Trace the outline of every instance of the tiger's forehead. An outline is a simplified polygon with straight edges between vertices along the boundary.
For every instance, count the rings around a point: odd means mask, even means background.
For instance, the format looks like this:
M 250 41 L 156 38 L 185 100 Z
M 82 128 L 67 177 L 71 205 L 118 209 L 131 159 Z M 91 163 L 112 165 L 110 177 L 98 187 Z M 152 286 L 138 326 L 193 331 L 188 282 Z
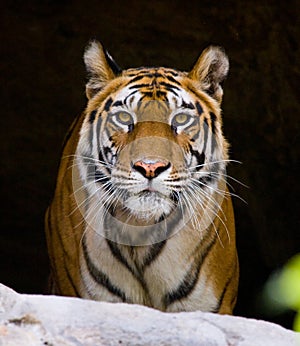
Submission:
M 188 78 L 185 72 L 178 71 L 174 69 L 160 67 L 156 68 L 143 68 L 130 69 L 126 70 L 122 73 L 122 78 L 123 82 L 119 89 L 115 95 L 115 100 L 117 100 L 117 104 L 125 106 L 132 109 L 141 108 L 141 106 L 148 106 L 148 102 L 152 102 L 151 108 L 155 107 L 159 108 L 161 104 L 161 109 L 168 108 L 172 110 L 179 108 L 184 105 L 190 104 L 194 99 L 193 94 L 189 92 L 185 82 Z
M 145 111 L 149 114 L 156 114 L 161 117 L 170 116 L 173 112 L 184 111 L 200 114 L 212 112 L 218 116 L 220 110 L 218 104 L 195 84 L 195 81 L 191 80 L 186 72 L 179 71 L 174 69 L 161 67 L 142 67 L 140 68 L 131 68 L 123 71 L 122 74 L 108 84 L 105 93 L 99 92 L 95 98 L 92 98 L 88 104 L 87 113 L 93 112 L 97 108 L 101 112 L 107 113 L 127 110 L 130 112 L 141 114 Z
M 186 73 L 175 69 L 162 67 L 141 67 L 137 68 L 131 68 L 123 71 L 122 74 L 123 76 L 134 77 L 140 77 L 133 80 L 136 81 L 140 79 L 138 78 L 147 78 L 145 77 L 151 78 L 170 77 L 170 80 L 173 81 L 172 77 L 175 78 L 181 76 L 181 77 L 186 76 Z
M 168 101 L 168 94 L 171 93 L 175 96 L 178 96 L 178 92 L 182 89 L 181 79 L 184 77 L 184 73 L 171 69 L 167 68 L 158 68 L 148 68 L 130 69 L 124 72 L 123 76 L 129 77 L 126 86 L 128 91 L 133 93 L 138 90 L 143 99 L 153 100 L 157 100 Z

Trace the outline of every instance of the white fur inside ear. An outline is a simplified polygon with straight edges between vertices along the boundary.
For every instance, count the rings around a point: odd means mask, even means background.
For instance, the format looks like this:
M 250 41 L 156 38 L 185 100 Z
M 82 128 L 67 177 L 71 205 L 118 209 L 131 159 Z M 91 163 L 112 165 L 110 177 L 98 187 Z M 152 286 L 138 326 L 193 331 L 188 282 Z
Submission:
M 223 91 L 220 83 L 222 83 L 226 77 L 228 73 L 229 67 L 229 61 L 227 56 L 221 48 L 216 46 L 210 46 L 205 49 L 197 61 L 193 68 L 189 74 L 189 77 L 201 83 L 203 90 L 208 92 L 212 97 L 221 102 Z
M 91 72 L 97 70 L 97 65 L 99 65 L 97 62 L 101 60 L 101 54 L 99 45 L 101 45 L 98 42 L 94 41 L 92 41 L 86 49 L 84 55 L 84 60 L 87 70 Z
M 84 61 L 90 78 L 86 86 L 86 91 L 88 98 L 90 98 L 109 81 L 115 77 L 113 72 L 110 67 L 106 59 L 103 47 L 98 41 L 92 41 L 88 46 L 85 51 L 84 56 Z
M 209 49 L 205 52 L 204 59 L 205 57 L 204 65 L 206 65 L 206 74 L 211 74 L 214 79 L 214 81 L 219 83 L 223 81 L 227 75 L 228 74 L 229 66 L 229 62 L 227 57 L 223 51 L 218 47 L 214 47 L 212 46 L 208 48 Z

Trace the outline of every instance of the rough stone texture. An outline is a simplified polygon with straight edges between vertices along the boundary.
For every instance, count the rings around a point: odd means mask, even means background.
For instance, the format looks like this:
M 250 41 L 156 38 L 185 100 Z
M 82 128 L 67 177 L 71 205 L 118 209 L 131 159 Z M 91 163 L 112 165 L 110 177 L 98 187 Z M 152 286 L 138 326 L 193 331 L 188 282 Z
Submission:
M 27 295 L 18 294 L 4 285 L 0 285 L 0 345 L 11 346 L 46 346 L 67 346 L 128 345 L 132 346 L 139 345 L 165 346 L 169 345 L 210 346 L 216 345 L 237 346 L 296 346 L 298 334 L 271 323 L 238 317 L 226 316 L 200 312 L 171 314 L 164 313 L 138 305 L 114 304 L 82 300 L 83 299 L 51 296 Z

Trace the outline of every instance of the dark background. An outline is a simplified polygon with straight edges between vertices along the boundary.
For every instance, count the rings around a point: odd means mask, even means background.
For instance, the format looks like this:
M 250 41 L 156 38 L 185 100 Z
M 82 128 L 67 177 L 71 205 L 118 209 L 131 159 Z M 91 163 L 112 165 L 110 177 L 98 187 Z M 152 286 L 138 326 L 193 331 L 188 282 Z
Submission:
M 297 169 L 299 165 L 299 93 L 300 77 L 299 54 L 299 12 L 296 1 L 157 1 L 85 1 L 3 1 L 0 9 L 1 89 L 1 156 L 2 210 L 0 242 L 0 281 L 18 291 L 28 293 L 43 293 L 47 280 L 48 266 L 43 227 L 43 215 L 53 193 L 62 142 L 69 125 L 85 107 L 85 72 L 82 59 L 84 48 L 90 38 L 97 38 L 104 44 L 122 67 L 137 67 L 143 65 L 161 65 L 189 70 L 204 47 L 211 43 L 223 46 L 229 56 L 231 65 L 229 77 L 226 82 L 223 108 L 225 133 L 231 144 L 231 158 L 242 161 L 242 165 L 230 164 L 228 173 L 250 187 L 248 188 L 232 182 L 236 193 L 246 200 L 246 204 L 234 198 L 237 229 L 237 239 L 241 268 L 240 291 L 236 314 L 271 320 L 291 328 L 292 313 L 276 316 L 267 316 L 257 301 L 263 285 L 272 271 L 280 267 L 300 249 L 299 228 L 299 189 Z

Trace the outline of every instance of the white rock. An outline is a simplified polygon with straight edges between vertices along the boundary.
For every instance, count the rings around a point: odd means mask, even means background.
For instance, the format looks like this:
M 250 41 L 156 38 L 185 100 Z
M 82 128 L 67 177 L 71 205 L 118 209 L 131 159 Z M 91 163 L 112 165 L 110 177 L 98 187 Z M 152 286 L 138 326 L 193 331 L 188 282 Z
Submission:
M 51 296 L 21 295 L 0 284 L 0 346 L 98 346 L 103 345 L 122 346 L 126 345 L 133 346 L 175 346 L 179 345 L 198 346 L 211 346 L 215 345 L 238 346 L 297 346 L 300 338 L 298 334 L 271 323 L 238 317 L 226 316 L 200 312 L 182 313 L 164 313 L 143 306 L 89 301 L 81 299 Z

